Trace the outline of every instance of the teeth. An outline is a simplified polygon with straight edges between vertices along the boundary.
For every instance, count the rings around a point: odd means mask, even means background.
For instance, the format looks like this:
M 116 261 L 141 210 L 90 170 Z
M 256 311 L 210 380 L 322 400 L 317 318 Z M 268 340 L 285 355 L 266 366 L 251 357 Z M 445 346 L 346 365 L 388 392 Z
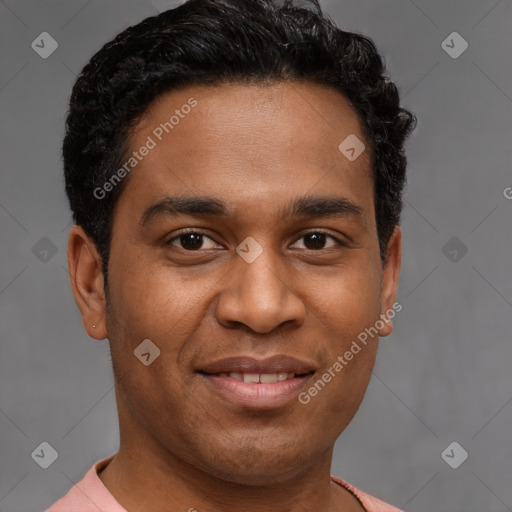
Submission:
M 257 374 L 251 373 L 231 372 L 229 373 L 219 373 L 218 375 L 222 377 L 229 377 L 233 379 L 247 383 L 263 383 L 268 384 L 295 378 L 295 373 L 287 373 L 285 372 L 269 374 Z
M 277 378 L 278 378 L 277 374 L 261 374 L 260 377 L 260 382 L 263 383 L 273 383 L 277 382 Z

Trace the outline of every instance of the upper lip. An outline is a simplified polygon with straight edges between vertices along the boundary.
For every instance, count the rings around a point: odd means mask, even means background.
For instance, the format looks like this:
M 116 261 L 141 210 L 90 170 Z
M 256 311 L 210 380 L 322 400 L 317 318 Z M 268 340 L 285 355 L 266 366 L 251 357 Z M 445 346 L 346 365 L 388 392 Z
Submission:
M 212 362 L 201 367 L 200 371 L 211 374 L 236 372 L 245 373 L 263 374 L 284 373 L 306 374 L 315 371 L 315 367 L 310 363 L 291 357 L 283 355 L 275 355 L 264 359 L 257 359 L 251 356 L 240 356 L 221 359 Z

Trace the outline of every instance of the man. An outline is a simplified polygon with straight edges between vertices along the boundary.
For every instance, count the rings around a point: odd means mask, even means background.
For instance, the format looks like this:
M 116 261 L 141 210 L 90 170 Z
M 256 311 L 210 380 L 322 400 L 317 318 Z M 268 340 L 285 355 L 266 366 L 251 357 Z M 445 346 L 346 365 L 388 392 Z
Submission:
M 68 494 L 47 510 L 53 512 L 276 511 L 381 512 L 398 510 L 329 474 L 335 441 L 353 418 L 364 396 L 375 361 L 378 337 L 391 334 L 400 266 L 400 212 L 406 165 L 403 144 L 415 124 L 414 115 L 399 106 L 397 89 L 385 75 L 382 61 L 370 39 L 338 29 L 312 1 L 310 9 L 274 5 L 271 0 L 193 0 L 125 30 L 98 52 L 83 70 L 72 92 L 63 148 L 66 188 L 76 225 L 70 231 L 68 250 L 71 286 L 88 335 L 99 340 L 108 338 L 112 355 L 120 429 L 120 451 L 96 464 Z

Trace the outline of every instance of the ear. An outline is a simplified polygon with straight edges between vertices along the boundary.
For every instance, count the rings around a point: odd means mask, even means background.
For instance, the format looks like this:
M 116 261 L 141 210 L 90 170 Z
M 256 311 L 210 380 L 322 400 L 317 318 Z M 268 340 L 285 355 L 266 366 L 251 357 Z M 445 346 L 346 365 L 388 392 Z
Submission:
M 380 319 L 383 320 L 384 325 L 379 331 L 379 337 L 389 336 L 393 329 L 392 319 L 397 311 L 401 311 L 402 307 L 400 304 L 394 307 L 396 299 L 401 263 L 401 228 L 396 226 L 390 239 L 387 246 L 381 285 L 381 308 Z
M 74 225 L 70 231 L 68 242 L 67 255 L 71 287 L 75 301 L 81 313 L 83 325 L 89 336 L 95 339 L 99 340 L 107 338 L 105 316 L 106 303 L 104 289 L 104 282 L 101 270 L 101 258 L 93 241 L 80 226 Z

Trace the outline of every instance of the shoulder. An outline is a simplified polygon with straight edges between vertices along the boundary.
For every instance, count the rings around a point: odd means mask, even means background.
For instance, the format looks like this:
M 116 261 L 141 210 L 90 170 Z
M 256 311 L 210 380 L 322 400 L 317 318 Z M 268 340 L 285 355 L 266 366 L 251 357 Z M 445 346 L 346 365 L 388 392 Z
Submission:
M 338 477 L 331 475 L 331 479 L 335 482 L 344 487 L 357 497 L 366 510 L 368 512 L 405 512 L 397 508 L 363 492 L 347 482 L 344 481 Z
M 117 502 L 98 477 L 98 470 L 106 466 L 113 456 L 95 463 L 87 472 L 81 481 L 74 485 L 65 496 L 60 499 L 43 512 L 90 512 L 100 510 L 107 510 L 110 512 L 126 512 L 126 510 Z

